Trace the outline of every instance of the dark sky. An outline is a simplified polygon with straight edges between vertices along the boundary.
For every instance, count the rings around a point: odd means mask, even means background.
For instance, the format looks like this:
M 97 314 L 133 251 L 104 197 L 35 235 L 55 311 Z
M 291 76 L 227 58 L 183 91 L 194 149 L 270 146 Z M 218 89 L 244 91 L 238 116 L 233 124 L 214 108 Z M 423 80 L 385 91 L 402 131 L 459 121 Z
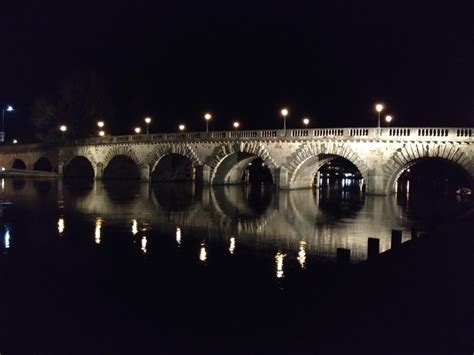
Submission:
M 282 120 L 277 111 L 286 104 L 290 110 L 288 127 L 298 127 L 304 115 L 311 116 L 313 126 L 374 126 L 377 120 L 372 105 L 378 100 L 384 101 L 398 126 L 453 126 L 474 124 L 474 1 L 349 1 L 315 1 L 309 6 L 299 6 L 294 2 L 195 1 L 97 2 L 0 1 L 0 101 L 14 104 L 18 109 L 16 113 L 6 115 L 7 131 L 18 136 L 31 136 L 28 120 L 34 97 L 54 89 L 59 81 L 75 72 L 93 71 L 104 80 L 113 100 L 117 112 L 107 120 L 115 133 L 127 133 L 148 114 L 154 118 L 153 131 L 174 131 L 178 122 L 185 122 L 193 130 L 204 129 L 202 114 L 208 110 L 215 114 L 211 129 L 228 129 L 234 119 L 240 120 L 244 129 L 281 127 Z

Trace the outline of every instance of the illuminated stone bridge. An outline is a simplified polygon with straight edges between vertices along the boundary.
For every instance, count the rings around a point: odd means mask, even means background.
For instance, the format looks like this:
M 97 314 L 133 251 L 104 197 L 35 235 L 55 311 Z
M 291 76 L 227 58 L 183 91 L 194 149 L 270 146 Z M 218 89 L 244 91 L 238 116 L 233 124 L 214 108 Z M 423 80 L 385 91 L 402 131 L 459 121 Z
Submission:
M 0 163 L 5 169 L 48 170 L 62 175 L 79 176 L 89 170 L 94 179 L 127 177 L 139 178 L 143 181 L 193 179 L 205 185 L 234 184 L 241 183 L 246 170 L 252 161 L 259 157 L 270 172 L 275 185 L 282 189 L 310 188 L 320 167 L 335 158 L 344 158 L 356 166 L 363 178 L 367 194 L 389 194 L 395 191 L 397 179 L 410 166 L 424 159 L 443 159 L 463 168 L 472 179 L 474 175 L 474 128 L 411 128 L 331 128 L 303 129 L 200 132 L 115 136 L 78 140 L 60 146 L 34 145 L 13 145 L 0 147 Z

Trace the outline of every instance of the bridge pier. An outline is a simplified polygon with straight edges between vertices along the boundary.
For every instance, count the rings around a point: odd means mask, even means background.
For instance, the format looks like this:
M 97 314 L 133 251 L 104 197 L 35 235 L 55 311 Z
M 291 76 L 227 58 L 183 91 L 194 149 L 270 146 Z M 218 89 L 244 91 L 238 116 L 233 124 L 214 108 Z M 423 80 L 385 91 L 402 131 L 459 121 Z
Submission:
M 283 167 L 279 167 L 274 170 L 274 176 L 275 184 L 278 188 L 283 189 L 288 189 L 290 188 L 288 178 L 288 169 L 287 169 Z
M 208 165 L 204 164 L 196 166 L 195 173 L 195 177 L 197 182 L 201 183 L 203 185 L 211 185 L 210 176 L 211 169 Z
M 150 165 L 146 164 L 144 164 L 139 167 L 140 171 L 140 178 L 142 182 L 149 182 L 150 180 Z
M 95 167 L 94 165 L 94 180 L 101 180 L 103 176 L 103 174 L 104 168 L 102 163 L 97 163 Z
M 369 169 L 365 183 L 366 187 L 366 194 L 371 195 L 387 195 L 392 192 L 387 192 L 386 186 L 386 182 L 384 178 L 383 173 L 377 169 Z

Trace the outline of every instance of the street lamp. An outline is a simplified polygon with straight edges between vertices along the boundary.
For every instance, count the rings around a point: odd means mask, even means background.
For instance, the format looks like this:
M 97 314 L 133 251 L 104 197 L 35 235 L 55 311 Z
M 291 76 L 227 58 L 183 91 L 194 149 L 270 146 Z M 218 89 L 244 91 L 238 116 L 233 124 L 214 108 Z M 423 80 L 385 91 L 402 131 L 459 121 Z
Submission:
M 7 106 L 2 108 L 2 123 L 0 135 L 0 141 L 3 142 L 4 142 L 5 135 L 4 128 L 4 117 L 5 111 L 10 112 L 14 111 L 14 109 L 11 105 L 7 105 Z
M 105 125 L 106 124 L 102 121 L 98 121 L 97 124 L 97 125 L 99 128 L 103 128 Z
M 210 119 L 211 121 L 212 115 L 209 113 L 205 113 L 204 117 L 206 121 L 206 133 L 210 132 L 209 131 L 208 126 Z
M 13 144 L 17 144 L 18 142 L 18 140 L 17 139 L 13 139 Z
M 135 127 L 134 130 L 135 133 L 138 134 L 141 132 L 141 128 L 139 127 Z
M 105 135 L 105 131 L 102 130 L 98 132 L 98 134 L 100 137 L 104 137 Z
M 309 125 L 310 121 L 310 119 L 308 118 L 303 118 L 302 123 L 303 121 L 304 126 L 307 127 Z
M 393 117 L 390 115 L 386 115 L 385 120 L 386 121 L 389 126 L 391 121 L 392 121 Z
M 149 124 L 151 123 L 151 119 L 150 117 L 146 117 L 144 120 L 146 124 L 146 134 L 149 134 Z
M 63 140 L 64 140 L 65 134 L 65 133 L 67 130 L 67 126 L 65 125 L 61 125 L 59 128 L 59 129 L 62 133 Z
M 234 121 L 236 122 L 233 122 L 233 126 L 236 130 L 237 129 L 240 127 L 240 123 L 238 121 Z
M 381 129 L 380 128 L 381 126 L 380 123 L 380 115 L 381 111 L 385 108 L 384 107 L 381 103 L 377 103 L 379 104 L 376 104 L 375 108 L 378 113 L 378 121 L 377 128 Z
M 178 127 L 178 128 L 180 131 L 184 131 L 186 127 L 185 126 L 184 124 L 180 124 Z
M 284 124 L 283 129 L 286 130 L 286 118 L 289 113 L 288 109 L 284 108 L 281 111 L 282 116 L 283 114 L 284 120 Z

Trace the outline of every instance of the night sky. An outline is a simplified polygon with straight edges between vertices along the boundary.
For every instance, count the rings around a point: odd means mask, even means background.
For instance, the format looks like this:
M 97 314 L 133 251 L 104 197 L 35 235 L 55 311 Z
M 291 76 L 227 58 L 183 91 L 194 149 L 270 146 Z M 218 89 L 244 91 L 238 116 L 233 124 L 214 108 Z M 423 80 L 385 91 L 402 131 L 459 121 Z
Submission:
M 149 114 L 153 117 L 152 131 L 176 131 L 178 122 L 186 123 L 190 130 L 204 130 L 202 114 L 210 110 L 214 115 L 210 129 L 230 129 L 232 120 L 240 120 L 242 129 L 274 128 L 283 126 L 279 110 L 283 105 L 291 109 L 287 127 L 301 127 L 301 117 L 308 115 L 312 120 L 312 127 L 375 126 L 377 118 L 372 105 L 379 99 L 395 117 L 394 126 L 473 126 L 474 119 L 474 2 L 467 1 L 314 1 L 311 6 L 298 6 L 294 3 L 229 1 L 95 2 L 2 1 L 0 7 L 0 101 L 14 105 L 18 111 L 6 115 L 6 132 L 24 141 L 32 140 L 33 134 L 29 121 L 33 99 L 54 89 L 59 81 L 76 72 L 93 72 L 104 81 L 113 100 L 115 113 L 105 119 L 112 134 L 127 134 Z

